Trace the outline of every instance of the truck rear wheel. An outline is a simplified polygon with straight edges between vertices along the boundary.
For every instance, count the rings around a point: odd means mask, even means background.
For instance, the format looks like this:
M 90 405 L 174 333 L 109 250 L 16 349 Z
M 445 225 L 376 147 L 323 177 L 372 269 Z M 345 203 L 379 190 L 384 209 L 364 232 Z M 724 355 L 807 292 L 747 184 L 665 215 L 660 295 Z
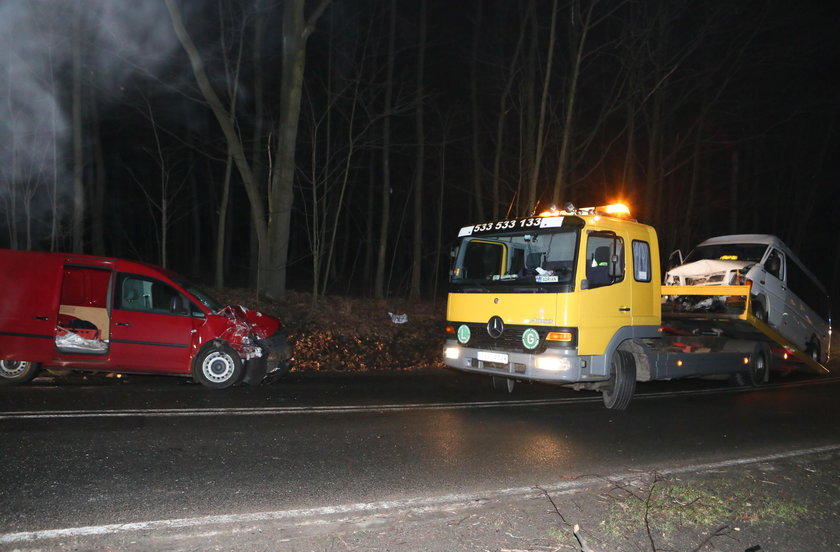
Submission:
M 732 382 L 739 386 L 745 386 L 756 387 L 765 383 L 769 380 L 770 362 L 770 351 L 768 346 L 759 343 L 755 348 L 750 358 L 749 366 L 748 370 L 734 373 Z
M 18 361 L 4 360 L 0 362 L 0 386 L 5 386 L 16 385 L 26 383 L 34 379 L 40 370 L 40 364 L 27 361 Z
M 617 350 L 613 354 L 610 361 L 610 365 L 611 377 L 607 386 L 602 391 L 602 395 L 604 404 L 608 409 L 623 410 L 627 408 L 635 391 L 636 375 L 636 370 L 635 361 L 632 355 L 626 351 Z
M 812 358 L 815 362 L 820 363 L 821 361 L 821 353 L 819 340 L 813 335 L 811 342 L 807 345 L 805 353 Z

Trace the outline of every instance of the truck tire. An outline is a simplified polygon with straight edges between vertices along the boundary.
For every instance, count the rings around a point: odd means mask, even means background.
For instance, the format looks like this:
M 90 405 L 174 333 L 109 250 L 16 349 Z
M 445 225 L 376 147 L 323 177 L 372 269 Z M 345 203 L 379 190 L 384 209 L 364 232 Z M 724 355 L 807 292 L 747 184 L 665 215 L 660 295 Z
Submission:
M 806 347 L 805 351 L 807 355 L 813 359 L 816 363 L 821 363 L 821 353 L 819 340 L 813 335 L 811 340 Z
M 7 386 L 23 384 L 28 382 L 35 378 L 40 370 L 40 364 L 27 361 L 18 361 L 4 360 L 0 362 L 0 386 Z
M 231 386 L 239 382 L 243 375 L 243 363 L 238 353 L 229 345 L 222 341 L 214 341 L 204 346 L 195 357 L 193 364 L 193 376 L 196 381 L 209 388 L 216 389 L 223 389 Z
M 768 324 L 769 317 L 767 311 L 764 307 L 760 300 L 755 300 L 752 305 L 753 315 L 760 321 L 765 324 Z
M 604 404 L 608 409 L 619 410 L 623 410 L 627 408 L 634 393 L 636 380 L 636 369 L 634 357 L 629 352 L 625 351 L 617 350 L 612 355 L 610 362 L 611 377 L 607 386 L 602 391 L 602 396 Z
M 749 366 L 747 370 L 735 373 L 732 377 L 732 382 L 739 386 L 745 386 L 756 387 L 765 383 L 769 380 L 769 376 L 771 357 L 770 351 L 768 346 L 764 344 L 757 344 L 750 358 Z

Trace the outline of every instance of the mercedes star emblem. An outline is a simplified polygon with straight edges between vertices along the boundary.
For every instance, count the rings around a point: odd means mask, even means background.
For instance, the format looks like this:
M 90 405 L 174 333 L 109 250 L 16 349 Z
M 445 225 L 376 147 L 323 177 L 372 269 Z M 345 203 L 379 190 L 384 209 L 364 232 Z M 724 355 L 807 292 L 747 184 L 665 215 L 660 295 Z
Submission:
M 494 339 L 498 339 L 502 335 L 504 328 L 504 324 L 502 319 L 498 316 L 494 316 L 487 322 L 487 331 L 489 336 Z

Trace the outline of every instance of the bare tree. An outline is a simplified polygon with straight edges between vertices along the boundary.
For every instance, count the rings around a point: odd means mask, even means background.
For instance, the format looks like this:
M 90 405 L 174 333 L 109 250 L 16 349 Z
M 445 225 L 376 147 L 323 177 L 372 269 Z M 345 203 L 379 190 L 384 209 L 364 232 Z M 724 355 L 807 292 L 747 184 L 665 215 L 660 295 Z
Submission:
M 290 0 L 284 4 L 282 82 L 280 92 L 280 113 L 278 122 L 278 142 L 275 157 L 276 170 L 272 176 L 268 194 L 268 211 L 243 145 L 235 120 L 235 114 L 225 107 L 212 85 L 204 67 L 204 62 L 195 44 L 184 26 L 180 12 L 173 0 L 165 0 L 177 36 L 189 58 L 199 88 L 221 127 L 230 152 L 246 190 L 250 204 L 259 250 L 257 292 L 270 299 L 279 300 L 285 296 L 286 265 L 289 241 L 289 230 L 295 170 L 294 157 L 298 124 L 306 42 L 314 29 L 314 25 L 327 6 L 330 0 L 323 0 L 308 18 L 304 18 L 305 0 Z
M 365 147 L 365 140 L 375 120 L 367 104 L 368 100 L 361 87 L 367 61 L 369 35 L 359 49 L 355 75 L 340 76 L 341 82 L 337 87 L 333 76 L 332 53 L 328 62 L 327 78 L 325 86 L 326 105 L 315 105 L 310 94 L 304 120 L 309 124 L 310 164 L 308 171 L 301 171 L 301 180 L 305 180 L 309 187 L 309 202 L 304 201 L 302 207 L 305 211 L 309 227 L 308 237 L 312 260 L 312 304 L 316 303 L 321 295 L 325 294 L 328 280 L 335 263 L 335 252 L 347 193 L 351 183 L 352 169 L 357 157 Z
M 499 97 L 499 107 L 497 118 L 494 156 L 493 160 L 492 187 L 491 193 L 492 201 L 492 219 L 497 220 L 500 215 L 499 209 L 501 200 L 501 183 L 502 177 L 501 172 L 505 141 L 506 122 L 508 118 L 510 98 L 518 67 L 521 62 L 520 56 L 526 34 L 528 18 L 522 17 L 515 49 L 509 60 L 502 92 Z M 510 202 L 513 203 L 513 197 Z
M 548 115 L 549 99 L 549 87 L 551 79 L 555 45 L 555 33 L 558 8 L 558 0 L 553 0 L 551 18 L 549 42 L 547 50 L 546 65 L 543 77 L 543 83 L 540 104 L 539 119 L 536 130 L 536 146 L 530 174 L 526 209 L 535 209 L 537 201 L 537 188 L 544 151 L 546 135 L 546 119 Z
M 595 2 L 590 3 L 588 9 L 582 11 L 578 2 L 574 1 L 570 5 L 569 20 L 570 52 L 571 50 L 570 68 L 567 87 L 564 94 L 565 98 L 558 165 L 553 188 L 552 202 L 557 205 L 564 196 L 573 132 L 573 128 L 578 92 L 579 81 L 589 34 L 592 23 L 592 15 Z
M 84 253 L 84 232 L 85 198 L 83 178 L 84 174 L 84 163 L 82 125 L 83 105 L 82 86 L 81 47 L 82 34 L 84 30 L 82 26 L 82 4 L 78 1 L 74 3 L 73 20 L 74 25 L 73 40 L 72 105 L 73 151 L 72 246 L 73 252 Z
M 317 21 L 331 0 L 322 0 L 307 19 L 304 15 L 305 0 L 288 0 L 284 3 L 283 22 L 283 39 L 279 118 L 277 122 L 277 144 L 275 156 L 275 167 L 269 188 L 268 255 L 265 261 L 260 263 L 260 281 L 264 282 L 263 291 L 267 298 L 278 300 L 285 298 L 286 275 L 292 205 L 294 196 L 295 158 L 305 60 L 306 45 Z
M 388 40 L 387 64 L 386 73 L 383 128 L 382 133 L 382 162 L 381 207 L 379 239 L 377 254 L 374 293 L 375 298 L 383 298 L 385 294 L 385 274 L 389 232 L 391 183 L 390 178 L 391 114 L 393 107 L 393 102 L 396 24 L 396 0 L 391 0 L 390 6 Z
M 419 298 L 421 291 L 421 279 L 423 262 L 423 192 L 425 153 L 424 107 L 424 77 L 425 65 L 427 0 L 421 0 L 420 5 L 419 40 L 417 66 L 416 110 L 415 115 L 416 147 L 414 185 L 413 195 L 414 199 L 414 222 L 412 264 L 412 274 L 409 294 L 411 298 Z
M 482 32 L 483 0 L 477 1 L 471 49 L 470 66 L 470 87 L 471 121 L 472 128 L 471 139 L 472 167 L 472 192 L 474 196 L 475 214 L 474 218 L 478 220 L 485 220 L 484 198 L 482 182 L 482 163 L 480 143 L 481 135 L 481 116 L 478 92 L 479 88 L 478 77 L 478 65 Z

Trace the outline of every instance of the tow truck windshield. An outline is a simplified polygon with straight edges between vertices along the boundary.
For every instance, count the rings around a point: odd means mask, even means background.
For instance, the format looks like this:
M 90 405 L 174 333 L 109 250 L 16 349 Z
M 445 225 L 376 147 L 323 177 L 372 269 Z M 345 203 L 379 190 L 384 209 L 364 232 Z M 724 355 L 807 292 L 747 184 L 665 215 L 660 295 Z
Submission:
M 574 281 L 575 261 L 579 238 L 579 229 L 575 227 L 535 228 L 522 231 L 496 233 L 483 231 L 463 238 L 459 246 L 451 276 L 451 282 L 458 291 L 487 291 L 491 288 L 506 287 L 512 292 L 536 292 L 548 287 L 554 292 L 571 291 Z

